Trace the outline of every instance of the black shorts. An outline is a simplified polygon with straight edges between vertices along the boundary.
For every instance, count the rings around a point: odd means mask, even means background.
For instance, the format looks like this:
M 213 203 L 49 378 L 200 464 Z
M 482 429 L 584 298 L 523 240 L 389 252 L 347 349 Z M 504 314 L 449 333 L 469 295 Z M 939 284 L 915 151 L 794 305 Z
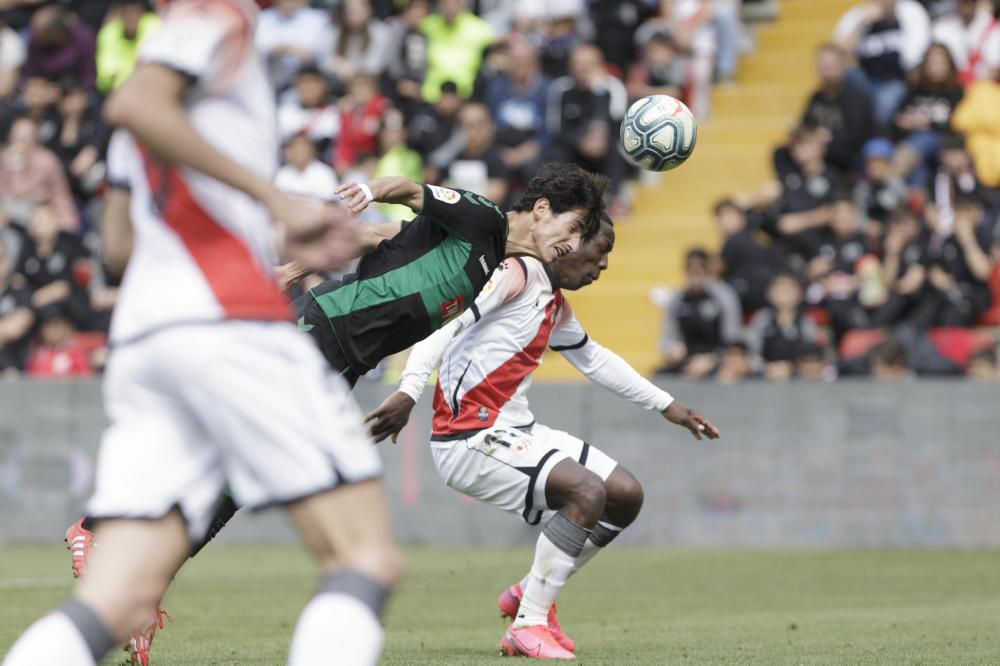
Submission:
M 298 325 L 300 329 L 306 332 L 313 338 L 334 372 L 342 376 L 349 384 L 353 388 L 361 375 L 352 370 L 340 344 L 325 314 L 312 296 L 308 293 L 293 301 Z

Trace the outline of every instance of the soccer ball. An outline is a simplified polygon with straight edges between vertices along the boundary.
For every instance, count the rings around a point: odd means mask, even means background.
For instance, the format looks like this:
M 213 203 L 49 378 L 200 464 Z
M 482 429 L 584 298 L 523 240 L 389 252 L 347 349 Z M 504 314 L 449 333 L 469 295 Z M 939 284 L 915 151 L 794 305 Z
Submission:
M 621 151 L 628 161 L 638 167 L 654 171 L 666 171 L 676 168 L 689 158 L 695 146 L 697 135 L 697 124 L 691 112 L 683 102 L 667 95 L 652 95 L 640 99 L 633 103 L 626 113 L 621 124 L 620 139 Z

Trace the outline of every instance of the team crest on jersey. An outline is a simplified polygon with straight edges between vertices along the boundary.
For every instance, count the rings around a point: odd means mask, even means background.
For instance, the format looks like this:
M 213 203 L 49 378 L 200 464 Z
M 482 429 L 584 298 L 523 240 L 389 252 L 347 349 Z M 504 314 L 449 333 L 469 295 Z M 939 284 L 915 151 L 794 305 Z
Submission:
M 446 323 L 463 312 L 465 308 L 464 303 L 464 296 L 460 294 L 455 297 L 445 302 L 441 306 L 442 325 Z
M 455 204 L 459 202 L 462 196 L 457 191 L 447 188 L 434 185 L 428 185 L 429 188 L 434 198 L 448 204 Z
M 481 422 L 485 422 L 488 421 L 489 413 L 488 409 L 484 406 L 479 408 L 478 417 Z

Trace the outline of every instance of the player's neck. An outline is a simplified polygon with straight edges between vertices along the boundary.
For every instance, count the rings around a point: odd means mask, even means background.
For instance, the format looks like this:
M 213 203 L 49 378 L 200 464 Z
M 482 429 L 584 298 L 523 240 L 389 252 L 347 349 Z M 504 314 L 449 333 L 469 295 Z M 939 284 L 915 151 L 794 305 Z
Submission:
M 508 233 L 506 245 L 506 256 L 526 255 L 541 259 L 532 234 L 534 222 L 531 212 L 508 211 L 507 215 L 508 223 Z

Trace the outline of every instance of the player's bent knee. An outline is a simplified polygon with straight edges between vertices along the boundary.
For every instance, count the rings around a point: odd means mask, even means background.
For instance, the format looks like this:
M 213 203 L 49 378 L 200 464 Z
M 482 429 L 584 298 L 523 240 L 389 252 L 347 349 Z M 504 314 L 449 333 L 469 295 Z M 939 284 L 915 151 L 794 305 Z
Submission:
M 596 512 L 598 516 L 604 509 L 607 499 L 607 495 L 604 483 L 601 478 L 589 470 L 585 470 L 576 486 L 573 494 L 578 503 Z
M 612 473 L 605 482 L 605 486 L 607 494 L 607 511 L 614 524 L 624 527 L 638 516 L 644 501 L 644 491 L 638 480 L 627 470 L 619 466 Z

